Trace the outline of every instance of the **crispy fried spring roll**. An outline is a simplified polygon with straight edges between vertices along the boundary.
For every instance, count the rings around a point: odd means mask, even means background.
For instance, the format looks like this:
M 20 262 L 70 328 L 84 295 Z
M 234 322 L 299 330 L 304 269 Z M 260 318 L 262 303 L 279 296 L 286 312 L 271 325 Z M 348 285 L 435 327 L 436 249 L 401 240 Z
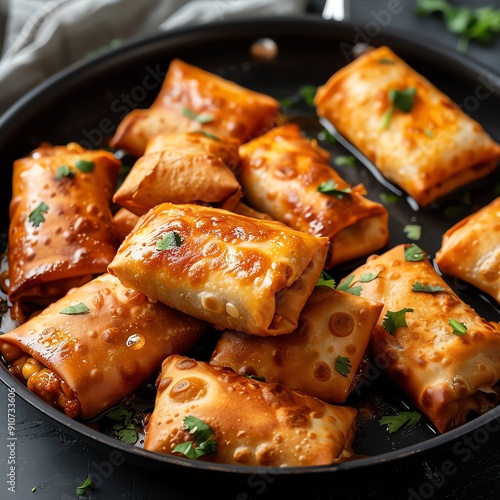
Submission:
M 102 150 L 94 151 L 86 150 L 72 142 L 66 146 L 43 146 L 37 149 L 28 157 L 17 160 L 14 164 L 13 181 L 13 196 L 10 206 L 10 220 L 8 258 L 10 273 L 10 284 L 9 297 L 11 301 L 33 302 L 47 304 L 62 296 L 71 288 L 87 282 L 95 275 L 103 273 L 117 250 L 118 242 L 112 219 L 110 203 L 121 164 L 111 153 Z
M 169 454 L 175 454 L 174 449 L 176 445 L 193 440 L 193 435 L 182 427 L 184 417 L 193 416 L 207 424 L 213 432 L 212 440 L 216 443 L 214 453 L 206 454 L 198 459 L 212 462 L 239 465 L 276 467 L 322 465 L 340 462 L 348 458 L 352 453 L 350 449 L 355 433 L 355 422 L 356 410 L 349 407 L 336 407 L 286 388 L 279 384 L 264 383 L 236 374 L 232 370 L 216 367 L 181 356 L 173 355 L 166 359 L 162 367 L 154 411 L 148 424 L 144 449 Z
M 137 214 L 142 215 L 155 206 L 163 202 L 168 202 L 180 204 L 187 203 L 205 204 L 231 210 L 241 199 L 241 187 L 233 172 L 237 167 L 239 159 L 238 151 L 239 141 L 231 138 L 217 139 L 195 132 L 191 133 L 166 134 L 155 137 L 149 142 L 144 155 L 135 164 L 113 197 L 113 201 Z
M 500 303 L 500 196 L 485 207 L 456 224 L 443 235 L 442 245 L 436 256 L 436 261 L 441 270 L 450 275 L 458 277 L 472 284 L 490 295 Z
M 297 329 L 292 334 L 264 338 L 233 331 L 225 331 L 220 338 L 210 361 L 211 365 L 231 367 L 237 373 L 262 377 L 268 382 L 276 382 L 331 403 L 344 403 L 353 387 L 353 380 L 360 365 L 383 306 L 376 302 L 341 291 L 318 285 L 313 292 L 301 313 Z
M 381 366 L 386 366 L 388 375 L 430 420 L 441 433 L 465 423 L 466 415 L 471 411 L 481 414 L 494 406 L 499 390 L 497 382 L 500 377 L 500 331 L 497 325 L 483 319 L 457 296 L 435 270 L 422 251 L 412 252 L 416 246 L 400 245 L 381 255 L 369 257 L 366 264 L 354 271 L 355 280 L 365 274 L 380 274 L 370 282 L 362 283 L 362 295 L 385 304 L 372 339 L 371 346 Z
M 269 96 L 249 90 L 225 79 L 176 59 L 171 62 L 159 94 L 150 109 L 134 110 L 126 116 L 119 126 L 111 142 L 112 147 L 125 149 L 133 155 L 140 156 L 144 153 L 148 140 L 159 134 L 193 131 L 201 129 L 218 137 L 233 137 L 242 141 L 261 133 L 274 125 L 279 103 Z
M 73 290 L 39 314 L 12 331 L 0 336 L 0 352 L 11 366 L 10 370 L 16 376 L 26 381 L 29 389 L 51 405 L 63 411 L 72 418 L 89 419 L 117 403 L 158 371 L 164 358 L 173 353 L 185 353 L 195 345 L 207 329 L 207 324 L 159 303 L 152 303 L 142 293 L 124 287 L 116 277 L 105 274 L 82 286 Z
M 276 128 L 240 147 L 241 171 L 239 178 L 245 192 L 245 198 L 252 207 L 263 212 L 295 229 L 315 235 L 327 236 L 330 241 L 330 249 L 326 264 L 326 268 L 372 253 L 388 243 L 388 212 L 383 206 L 364 197 L 365 191 L 362 184 L 352 188 L 329 166 L 329 153 L 318 146 L 315 142 L 302 137 L 298 125 L 292 124 Z M 323 186 L 331 186 L 330 194 L 318 191 Z
M 426 79 L 411 68 L 387 47 L 382 47 L 363 55 L 333 75 L 326 84 L 318 89 L 315 99 L 318 114 L 331 122 L 340 133 L 369 158 L 385 177 L 401 187 L 421 205 L 426 205 L 440 197 L 476 179 L 483 177 L 494 170 L 500 157 L 500 146 L 493 141 L 478 123 L 469 117 L 453 102 Z
M 296 327 L 299 314 L 316 283 L 323 267 L 329 240 L 292 230 L 277 222 L 254 219 L 219 209 L 194 205 L 175 205 L 166 203 L 156 207 L 142 217 L 135 229 L 123 242 L 108 269 L 120 279 L 124 285 L 137 289 L 150 297 L 222 328 L 230 328 L 261 336 L 291 333 Z

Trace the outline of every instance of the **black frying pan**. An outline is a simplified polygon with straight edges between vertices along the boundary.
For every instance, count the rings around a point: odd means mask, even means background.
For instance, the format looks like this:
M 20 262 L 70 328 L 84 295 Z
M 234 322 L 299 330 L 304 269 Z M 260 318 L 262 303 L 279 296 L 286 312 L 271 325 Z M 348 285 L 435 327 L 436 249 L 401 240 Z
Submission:
M 104 147 L 125 114 L 132 109 L 148 107 L 155 98 L 170 60 L 177 57 L 252 89 L 280 98 L 294 96 L 302 85 L 322 85 L 334 71 L 346 64 L 356 39 L 354 27 L 348 24 L 327 22 L 316 19 L 288 19 L 256 19 L 198 27 L 161 35 L 131 43 L 105 54 L 79 63 L 48 80 L 18 102 L 0 120 L 0 147 L 2 162 L 0 173 L 0 227 L 5 237 L 11 188 L 12 162 L 45 141 L 60 144 L 75 141 L 87 147 Z M 422 462 L 426 455 L 457 443 L 481 429 L 491 432 L 500 415 L 500 407 L 443 435 L 438 435 L 426 421 L 401 433 L 389 435 L 376 420 L 360 428 L 356 442 L 356 450 L 367 457 L 334 466 L 264 470 L 260 468 L 219 465 L 152 453 L 125 444 L 70 419 L 41 401 L 10 376 L 5 367 L 0 365 L 0 378 L 30 404 L 82 439 L 105 450 L 118 450 L 132 462 L 151 468 L 166 470 L 175 469 L 175 474 L 195 474 L 211 478 L 224 474 L 224 478 L 246 475 L 248 484 L 253 476 L 269 484 L 277 478 L 285 477 L 291 480 L 314 474 L 314 481 L 325 481 L 373 470 L 388 463 L 404 463 L 413 457 Z M 408 40 L 403 33 L 393 32 L 371 38 L 370 43 L 375 46 L 386 44 L 457 102 L 468 113 L 481 123 L 495 140 L 500 141 L 500 89 L 498 77 L 475 62 L 423 40 L 417 42 Z M 417 243 L 433 256 L 440 246 L 442 233 L 457 221 L 499 196 L 500 174 L 496 173 L 423 209 L 416 210 L 403 198 L 395 204 L 387 204 L 390 215 L 391 246 L 408 241 L 403 229 L 406 224 L 422 225 L 422 237 Z M 407 408 L 405 399 L 375 368 L 364 391 L 351 402 L 367 401 L 380 416 Z M 451 286 L 486 319 L 498 321 L 500 316 L 497 304 L 473 287 L 457 280 L 449 279 Z M 351 185 L 363 181 L 371 198 L 380 202 L 380 195 L 390 193 L 390 188 L 380 183 L 360 162 L 354 167 L 335 167 Z M 249 48 L 260 37 L 271 37 L 279 47 L 278 56 L 269 62 L 252 58 Z M 318 130 L 313 109 L 299 103 L 285 110 L 313 133 Z M 322 144 L 335 155 L 349 154 L 338 144 Z M 336 277 L 344 277 L 351 268 L 336 269 Z M 254 493 L 260 488 L 256 481 Z

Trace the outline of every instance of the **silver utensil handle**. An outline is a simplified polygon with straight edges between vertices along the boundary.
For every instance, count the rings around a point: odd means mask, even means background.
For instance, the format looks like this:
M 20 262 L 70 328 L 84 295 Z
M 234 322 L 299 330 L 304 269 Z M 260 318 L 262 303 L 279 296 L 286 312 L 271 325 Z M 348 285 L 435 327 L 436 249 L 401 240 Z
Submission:
M 322 18 L 329 20 L 341 21 L 350 19 L 350 0 L 326 0 L 322 13 Z

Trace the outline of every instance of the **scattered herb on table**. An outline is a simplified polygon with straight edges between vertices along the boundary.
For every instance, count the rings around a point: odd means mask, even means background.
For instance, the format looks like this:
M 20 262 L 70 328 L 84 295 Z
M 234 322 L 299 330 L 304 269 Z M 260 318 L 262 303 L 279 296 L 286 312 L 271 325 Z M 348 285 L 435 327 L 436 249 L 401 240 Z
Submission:
M 77 487 L 76 490 L 76 494 L 79 495 L 85 495 L 87 491 L 87 489 L 92 487 L 93 483 L 92 478 L 89 476 L 82 484 L 82 485 Z
M 412 240 L 418 241 L 421 237 L 421 231 L 422 229 L 420 225 L 410 224 L 403 226 L 403 230 L 407 237 Z
M 382 417 L 379 421 L 380 425 L 388 425 L 387 429 L 389 433 L 393 433 L 397 431 L 403 427 L 411 427 L 415 425 L 421 418 L 421 414 L 417 412 L 402 411 L 395 415 L 386 416 Z

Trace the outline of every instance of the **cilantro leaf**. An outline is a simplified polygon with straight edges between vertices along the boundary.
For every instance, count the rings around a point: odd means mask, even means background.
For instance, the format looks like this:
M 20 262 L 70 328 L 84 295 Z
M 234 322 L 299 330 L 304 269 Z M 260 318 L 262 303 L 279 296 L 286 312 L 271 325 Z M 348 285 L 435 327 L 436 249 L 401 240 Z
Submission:
M 156 250 L 160 251 L 169 250 L 178 247 L 182 246 L 182 240 L 179 234 L 173 230 L 162 235 L 161 239 L 156 242 Z
M 62 180 L 62 178 L 67 177 L 72 177 L 75 175 L 75 171 L 68 166 L 69 165 L 61 165 L 57 170 L 55 179 L 58 181 Z
M 95 163 L 91 161 L 81 160 L 79 160 L 75 163 L 75 167 L 79 170 L 84 173 L 91 173 L 93 172 L 95 167 Z
M 35 227 L 39 227 L 40 224 L 46 220 L 42 214 L 44 213 L 48 213 L 48 211 L 49 207 L 43 202 L 42 202 L 30 213 L 29 218 L 29 220 Z
M 366 273 L 361 276 L 357 281 L 363 283 L 367 283 L 372 281 L 377 278 L 380 274 L 380 271 L 376 273 Z
M 396 203 L 398 200 L 399 202 L 400 197 L 395 194 L 391 193 L 381 193 L 379 196 L 382 202 L 387 204 Z
M 394 335 L 397 329 L 401 327 L 407 327 L 405 315 L 409 312 L 414 312 L 414 309 L 408 308 L 404 308 L 398 311 L 387 311 L 383 321 L 383 327 L 390 335 Z
M 412 240 L 419 240 L 421 237 L 421 226 L 419 225 L 410 224 L 405 226 L 404 225 L 403 230 L 407 237 Z
M 412 243 L 412 244 L 406 247 L 405 247 L 404 251 L 405 259 L 408 262 L 416 262 L 423 261 L 425 257 L 425 252 L 419 247 L 415 244 Z
M 338 190 L 337 185 L 334 180 L 330 179 L 330 180 L 323 182 L 318 186 L 317 191 L 321 193 L 326 194 L 330 196 L 333 196 L 339 199 L 343 199 L 345 195 L 350 195 L 351 191 L 351 188 L 339 189 Z
M 392 89 L 389 92 L 389 98 L 390 106 L 387 110 L 383 117 L 382 122 L 382 129 L 387 129 L 389 125 L 394 109 L 396 108 L 404 113 L 408 113 L 412 110 L 417 90 L 413 87 L 410 87 L 404 90 Z
M 309 85 L 305 85 L 299 88 L 299 94 L 302 99 L 310 106 L 314 106 L 314 98 L 317 91 L 317 86 Z
M 360 296 L 362 289 L 361 285 L 355 286 L 351 286 L 354 284 L 353 281 L 355 276 L 351 275 L 344 281 L 337 286 L 337 290 L 340 290 L 349 293 L 353 295 Z
M 355 165 L 356 160 L 354 156 L 350 155 L 346 156 L 340 155 L 341 156 L 337 156 L 334 160 L 335 165 L 340 166 L 346 166 L 351 167 Z
M 116 423 L 112 427 L 112 435 L 124 442 L 128 444 L 134 444 L 138 441 L 138 436 L 136 428 L 133 422 L 134 413 L 119 405 L 118 407 L 112 408 L 106 413 L 106 417 Z
M 214 119 L 214 117 L 208 113 L 203 113 L 197 114 L 185 106 L 182 110 L 182 114 L 190 119 L 198 122 L 202 124 L 212 122 Z
M 458 321 L 452 318 L 450 318 L 448 323 L 453 329 L 452 333 L 455 335 L 459 336 L 463 336 L 465 335 L 467 331 L 467 327 L 465 324 Z
M 410 427 L 414 426 L 421 418 L 421 414 L 417 412 L 401 411 L 396 415 L 386 416 L 382 417 L 379 421 L 380 425 L 388 425 L 387 429 L 389 433 L 393 433 L 405 426 Z
M 79 302 L 79 303 L 75 305 L 71 305 L 59 311 L 59 314 L 73 315 L 82 314 L 89 312 L 89 308 L 82 302 Z
M 89 475 L 86 480 L 82 483 L 82 485 L 77 487 L 76 490 L 76 495 L 85 495 L 88 488 L 90 488 L 93 484 L 92 478 Z
M 446 289 L 439 285 L 434 286 L 432 285 L 425 285 L 419 282 L 415 282 L 412 286 L 412 291 L 415 292 L 436 293 L 436 292 L 445 291 L 445 290 Z
M 352 365 L 350 360 L 348 357 L 340 356 L 340 354 L 337 358 L 335 365 L 335 368 L 342 376 L 347 377 L 348 375 L 351 371 Z
M 335 289 L 336 285 L 335 281 L 329 274 L 324 271 L 322 271 L 320 276 L 317 282 L 316 286 L 326 286 Z
M 206 454 L 211 454 L 217 452 L 217 443 L 211 438 L 214 434 L 211 428 L 201 420 L 193 416 L 187 415 L 183 420 L 183 428 L 193 435 L 193 441 L 184 442 L 179 444 L 174 447 L 173 451 L 181 453 L 187 457 L 192 459 L 196 459 Z

